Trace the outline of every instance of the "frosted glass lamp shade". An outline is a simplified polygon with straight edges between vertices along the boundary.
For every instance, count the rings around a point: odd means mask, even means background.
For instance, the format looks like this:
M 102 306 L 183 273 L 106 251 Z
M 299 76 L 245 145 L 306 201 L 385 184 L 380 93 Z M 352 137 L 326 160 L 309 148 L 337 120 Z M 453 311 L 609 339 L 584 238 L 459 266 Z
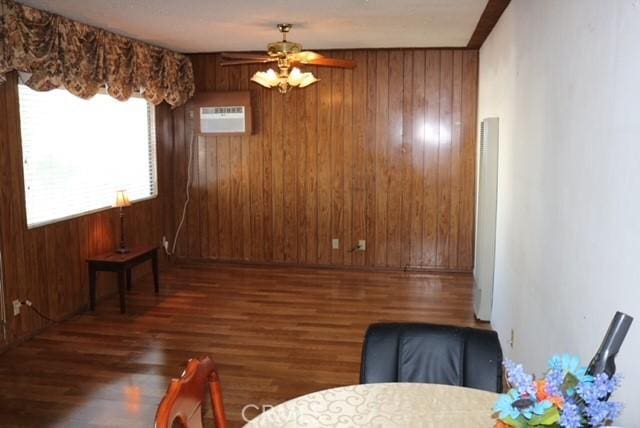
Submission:
M 301 77 L 299 87 L 302 88 L 306 87 L 310 85 L 319 81 L 319 79 L 314 76 L 311 72 L 307 72 L 302 74 L 302 79 Z
M 319 80 L 312 73 L 308 72 L 303 73 L 299 68 L 293 67 L 290 72 L 283 68 L 279 76 L 273 69 L 269 69 L 265 72 L 259 71 L 252 76 L 251 81 L 259 84 L 267 88 L 278 88 L 279 92 L 286 93 L 293 87 L 303 88 L 312 84 Z
M 278 76 L 273 69 L 270 69 L 265 72 L 259 71 L 252 76 L 251 81 L 255 82 L 265 87 L 270 88 L 279 85 L 280 81 Z
M 294 67 L 288 77 L 287 81 L 290 86 L 303 88 L 312 84 L 319 80 L 310 72 L 302 73 L 298 67 Z

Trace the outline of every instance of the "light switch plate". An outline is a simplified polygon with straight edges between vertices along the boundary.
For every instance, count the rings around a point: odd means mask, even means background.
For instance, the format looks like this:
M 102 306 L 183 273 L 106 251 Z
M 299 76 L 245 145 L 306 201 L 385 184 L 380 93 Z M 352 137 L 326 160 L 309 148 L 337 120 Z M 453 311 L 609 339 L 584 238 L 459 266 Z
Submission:
M 340 247 L 340 240 L 336 238 L 335 238 L 333 239 L 332 240 L 332 249 L 339 249 Z

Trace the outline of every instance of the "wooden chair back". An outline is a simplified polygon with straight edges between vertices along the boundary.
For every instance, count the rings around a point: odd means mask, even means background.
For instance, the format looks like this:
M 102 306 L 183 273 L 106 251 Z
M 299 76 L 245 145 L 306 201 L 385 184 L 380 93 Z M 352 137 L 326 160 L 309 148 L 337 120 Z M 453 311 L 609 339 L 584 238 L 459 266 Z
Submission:
M 215 364 L 208 356 L 200 359 L 189 359 L 186 368 L 179 379 L 172 379 L 168 389 L 157 410 L 155 428 L 171 428 L 176 421 L 182 428 L 202 428 L 202 406 L 208 389 L 210 395 L 215 421 L 217 428 L 227 428 L 227 423 L 223 403 L 221 386 Z

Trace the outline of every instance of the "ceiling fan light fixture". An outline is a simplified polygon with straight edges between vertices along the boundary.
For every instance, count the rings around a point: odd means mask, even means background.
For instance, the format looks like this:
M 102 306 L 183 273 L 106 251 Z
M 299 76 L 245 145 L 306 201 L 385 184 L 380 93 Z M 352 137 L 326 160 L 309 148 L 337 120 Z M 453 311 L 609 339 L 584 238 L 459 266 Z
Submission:
M 267 88 L 277 88 L 280 93 L 285 94 L 293 88 L 303 88 L 311 85 L 319 81 L 311 72 L 302 72 L 296 65 L 313 65 L 321 67 L 328 67 L 352 69 L 356 67 L 356 62 L 348 59 L 329 58 L 312 51 L 302 51 L 302 44 L 287 41 L 286 35 L 291 29 L 292 24 L 278 24 L 278 29 L 282 34 L 282 41 L 269 43 L 266 54 L 244 53 L 222 53 L 222 66 L 231 66 L 262 63 L 277 63 L 278 73 L 273 69 L 256 72 L 250 80 Z
M 287 83 L 291 86 L 303 88 L 312 84 L 319 80 L 310 72 L 302 73 L 298 67 L 294 67 L 291 71 L 287 79 Z
M 251 78 L 250 80 L 263 86 L 267 88 L 271 88 L 279 85 L 280 81 L 279 77 L 273 69 L 269 69 L 265 72 L 261 71 L 256 72 Z
M 287 78 L 287 83 L 291 86 L 298 86 L 302 77 L 302 74 L 299 68 L 295 67 L 291 69 Z
M 250 80 L 267 88 L 277 88 L 279 92 L 284 94 L 294 87 L 303 88 L 312 84 L 319 80 L 312 73 L 308 72 L 303 73 L 299 68 L 293 67 L 290 72 L 285 68 L 281 70 L 280 75 L 272 69 L 268 69 L 267 71 L 258 71 L 252 76 Z
M 302 77 L 300 81 L 299 88 L 303 88 L 315 83 L 319 81 L 319 79 L 314 76 L 311 72 L 307 72 L 302 74 Z

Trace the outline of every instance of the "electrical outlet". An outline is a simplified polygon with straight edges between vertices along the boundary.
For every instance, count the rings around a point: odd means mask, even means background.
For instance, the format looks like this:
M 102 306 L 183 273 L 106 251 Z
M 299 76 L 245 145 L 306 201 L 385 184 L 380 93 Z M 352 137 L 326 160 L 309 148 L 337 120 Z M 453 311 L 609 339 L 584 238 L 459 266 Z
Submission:
M 335 250 L 340 248 L 340 240 L 336 238 L 332 239 L 332 249 L 334 249 Z
M 357 249 L 355 250 L 360 251 L 366 251 L 366 240 L 359 240 L 358 242 Z
M 13 312 L 14 316 L 20 315 L 22 303 L 17 299 L 12 302 L 13 306 Z

